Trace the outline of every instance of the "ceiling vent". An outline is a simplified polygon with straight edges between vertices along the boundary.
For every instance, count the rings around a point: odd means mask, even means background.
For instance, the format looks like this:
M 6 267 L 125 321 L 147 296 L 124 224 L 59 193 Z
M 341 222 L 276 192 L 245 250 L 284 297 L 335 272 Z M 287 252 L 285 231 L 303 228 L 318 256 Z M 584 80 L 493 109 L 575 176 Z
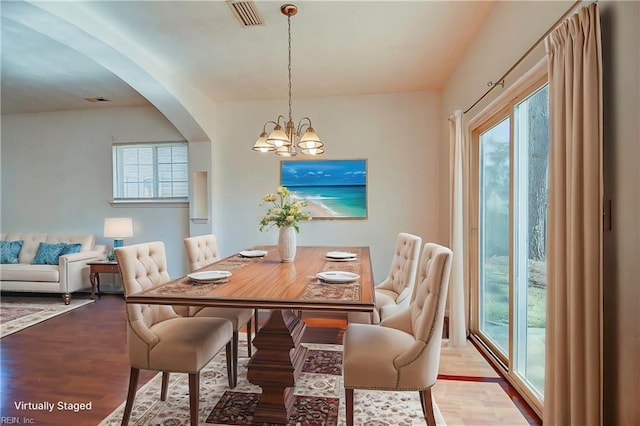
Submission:
M 93 97 L 91 98 L 84 98 L 86 101 L 91 102 L 111 102 L 111 100 L 104 97 Z
M 233 13 L 243 27 L 264 26 L 264 21 L 253 1 L 243 1 L 229 0 L 227 3 L 233 12 Z

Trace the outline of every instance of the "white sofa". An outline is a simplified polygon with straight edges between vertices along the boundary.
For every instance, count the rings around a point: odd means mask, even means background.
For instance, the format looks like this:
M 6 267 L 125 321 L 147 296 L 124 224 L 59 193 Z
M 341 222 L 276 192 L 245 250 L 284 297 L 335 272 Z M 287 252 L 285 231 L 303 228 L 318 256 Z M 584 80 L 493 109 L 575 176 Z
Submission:
M 23 244 L 18 257 L 18 264 L 0 264 L 0 291 L 20 292 L 53 293 L 61 294 L 65 304 L 69 304 L 71 299 L 71 293 L 90 286 L 88 262 L 104 259 L 105 247 L 101 245 L 96 245 L 96 236 L 89 234 L 76 234 L 16 233 L 1 233 L 0 240 L 11 241 L 22 240 Z M 59 265 L 50 265 L 32 264 L 41 242 L 50 244 L 61 243 L 81 243 L 80 252 L 59 256 Z

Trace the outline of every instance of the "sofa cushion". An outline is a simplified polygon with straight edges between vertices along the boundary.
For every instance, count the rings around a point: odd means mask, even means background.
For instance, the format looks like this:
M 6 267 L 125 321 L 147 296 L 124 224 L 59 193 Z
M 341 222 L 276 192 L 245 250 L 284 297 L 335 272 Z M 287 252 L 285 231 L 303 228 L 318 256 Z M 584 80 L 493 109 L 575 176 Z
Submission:
M 19 253 L 21 249 L 23 244 L 23 240 L 19 240 L 15 241 L 0 241 L 0 263 L 5 264 L 14 264 L 19 262 Z
M 37 282 L 58 282 L 60 277 L 59 274 L 59 270 L 57 265 L 30 265 L 18 263 L 19 264 L 6 264 L 0 266 L 0 281 L 14 281 Z
M 70 244 L 65 244 L 65 245 L 61 253 L 61 256 L 71 254 L 80 253 L 82 247 L 82 243 L 72 243 Z
M 33 264 L 40 264 L 57 265 L 59 262 L 59 258 L 63 250 L 67 245 L 64 243 L 50 244 L 41 242 L 32 263 Z

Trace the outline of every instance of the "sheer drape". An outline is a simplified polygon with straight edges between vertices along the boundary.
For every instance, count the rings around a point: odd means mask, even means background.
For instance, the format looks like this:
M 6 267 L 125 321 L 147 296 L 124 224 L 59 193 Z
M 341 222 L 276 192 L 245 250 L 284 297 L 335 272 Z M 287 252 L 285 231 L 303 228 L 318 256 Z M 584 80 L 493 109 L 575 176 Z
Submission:
M 465 345 L 468 328 L 468 293 L 469 289 L 468 282 L 468 255 L 466 242 L 468 240 L 465 226 L 469 204 L 466 180 L 468 176 L 469 155 L 467 156 L 469 139 L 463 125 L 463 112 L 457 109 L 450 118 L 450 156 L 451 160 L 450 169 L 451 221 L 450 237 L 453 254 L 449 294 L 449 342 L 453 345 Z
M 602 61 L 599 13 L 597 4 L 591 4 L 569 18 L 549 35 L 545 41 L 548 58 L 550 105 L 549 199 L 548 212 L 548 260 L 545 391 L 544 400 L 544 423 L 548 425 L 597 425 L 602 423 L 602 210 L 603 189 L 602 146 Z

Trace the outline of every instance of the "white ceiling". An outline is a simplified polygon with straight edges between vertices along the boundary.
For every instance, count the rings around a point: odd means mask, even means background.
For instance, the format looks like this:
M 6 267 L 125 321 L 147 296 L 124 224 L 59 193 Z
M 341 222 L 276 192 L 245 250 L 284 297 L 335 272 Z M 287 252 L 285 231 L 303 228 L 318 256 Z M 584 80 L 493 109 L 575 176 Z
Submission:
M 298 14 L 292 18 L 293 97 L 304 97 L 437 90 L 443 86 L 493 7 L 493 1 L 300 1 Z M 264 26 L 243 29 L 224 1 L 85 1 L 61 5 L 65 8 L 82 8 L 83 12 L 98 16 L 103 25 L 181 78 L 215 102 L 283 98 L 287 97 L 287 21 L 280 11 L 281 2 L 259 1 L 255 3 L 265 22 Z M 9 13 L 2 6 L 2 61 L 1 90 L 3 114 L 62 110 L 110 106 L 144 105 L 146 99 L 115 75 L 84 55 L 19 22 Z M 88 103 L 83 98 L 100 96 L 112 99 L 110 103 Z

